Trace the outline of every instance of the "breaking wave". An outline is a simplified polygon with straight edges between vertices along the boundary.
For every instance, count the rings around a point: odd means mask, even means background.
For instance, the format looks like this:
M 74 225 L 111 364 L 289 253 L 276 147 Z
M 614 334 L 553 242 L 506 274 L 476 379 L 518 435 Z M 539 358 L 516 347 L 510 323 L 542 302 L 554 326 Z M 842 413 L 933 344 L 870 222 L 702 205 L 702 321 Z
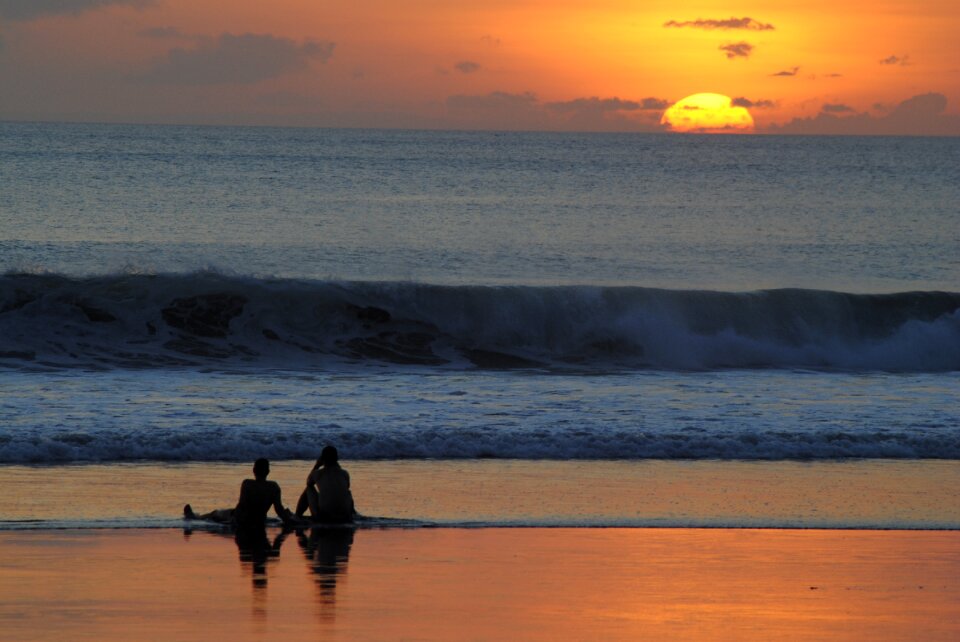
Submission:
M 335 368 L 344 363 L 384 363 L 443 368 L 630 369 L 703 370 L 727 368 L 766 368 L 940 372 L 960 370 L 960 293 L 938 292 L 863 294 L 797 289 L 768 290 L 742 293 L 589 286 L 448 286 L 395 282 L 348 282 L 262 279 L 203 272 L 179 275 L 112 275 L 82 278 L 45 274 L 9 274 L 0 276 L 0 369 L 216 367 Z

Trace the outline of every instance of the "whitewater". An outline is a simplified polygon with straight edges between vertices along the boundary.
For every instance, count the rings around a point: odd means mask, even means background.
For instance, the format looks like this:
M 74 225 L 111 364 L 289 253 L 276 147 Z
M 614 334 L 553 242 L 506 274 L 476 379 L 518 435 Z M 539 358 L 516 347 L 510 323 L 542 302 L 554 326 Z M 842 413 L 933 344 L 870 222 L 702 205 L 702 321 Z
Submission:
M 0 123 L 0 465 L 143 462 L 240 462 L 263 456 L 279 460 L 312 459 L 324 443 L 336 443 L 347 460 L 580 460 L 958 460 L 960 448 L 960 143 L 952 139 L 662 136 L 385 131 Z

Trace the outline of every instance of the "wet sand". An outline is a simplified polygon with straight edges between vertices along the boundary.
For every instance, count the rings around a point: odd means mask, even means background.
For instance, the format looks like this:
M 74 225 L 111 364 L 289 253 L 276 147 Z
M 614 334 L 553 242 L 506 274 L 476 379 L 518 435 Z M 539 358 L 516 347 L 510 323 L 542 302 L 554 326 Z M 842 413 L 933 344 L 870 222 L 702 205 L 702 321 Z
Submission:
M 365 515 L 418 520 L 451 525 L 466 524 L 556 526 L 642 526 L 960 529 L 960 462 L 945 460 L 878 460 L 801 462 L 781 461 L 627 461 L 414 460 L 408 461 L 347 461 L 359 511 Z M 41 520 L 40 527 L 75 525 L 100 520 L 110 525 L 176 525 L 184 503 L 190 502 L 198 512 L 234 504 L 241 479 L 251 476 L 251 464 L 201 463 L 188 464 L 134 463 L 128 464 L 56 466 L 0 466 L 0 524 L 16 520 Z M 271 477 L 282 485 L 286 504 L 295 503 L 312 461 L 273 462 Z
M 233 537 L 216 533 L 158 529 L 1 532 L 0 544 L 7 553 L 0 564 L 0 631 L 10 640 L 152 640 L 251 639 L 436 640 L 523 639 L 532 640 L 645 639 L 732 640 L 960 640 L 960 533 L 949 531 L 846 531 L 824 530 L 439 528 L 338 531 L 286 536 L 262 565 L 241 554 Z M 274 528 L 267 533 L 273 541 L 280 533 Z

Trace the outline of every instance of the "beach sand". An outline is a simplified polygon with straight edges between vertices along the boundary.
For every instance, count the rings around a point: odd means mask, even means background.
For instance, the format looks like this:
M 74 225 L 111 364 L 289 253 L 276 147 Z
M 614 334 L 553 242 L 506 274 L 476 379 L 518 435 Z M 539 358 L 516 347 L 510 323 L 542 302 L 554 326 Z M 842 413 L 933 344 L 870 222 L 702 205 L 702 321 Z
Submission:
M 241 557 L 233 537 L 215 533 L 157 529 L 0 532 L 0 544 L 7 553 L 0 564 L 0 632 L 9 640 L 207 640 L 211 639 L 476 640 L 626 640 L 649 639 L 724 640 L 960 640 L 960 537 L 957 532 L 715 529 L 434 528 L 318 532 L 314 540 L 290 534 L 260 569 Z
M 361 513 L 418 521 L 416 528 L 327 529 L 282 537 L 278 528 L 267 531 L 276 551 L 241 549 L 233 536 L 198 528 L 188 532 L 179 514 L 186 501 L 199 510 L 231 505 L 250 464 L 135 464 L 0 467 L 0 547 L 0 638 L 14 640 L 252 640 L 268 638 L 368 640 L 595 640 L 679 639 L 698 640 L 960 640 L 960 464 L 952 461 L 764 462 L 532 462 L 468 461 L 347 462 Z M 275 462 L 271 476 L 284 486 L 286 504 L 293 503 L 311 462 Z

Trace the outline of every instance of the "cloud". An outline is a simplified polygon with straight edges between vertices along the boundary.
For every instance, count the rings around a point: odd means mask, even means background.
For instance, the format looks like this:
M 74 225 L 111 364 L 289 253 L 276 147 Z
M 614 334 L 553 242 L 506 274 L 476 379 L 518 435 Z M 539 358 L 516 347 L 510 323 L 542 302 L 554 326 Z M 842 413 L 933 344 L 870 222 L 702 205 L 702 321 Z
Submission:
M 537 104 L 538 100 L 535 94 L 531 92 L 517 94 L 499 91 L 495 91 L 485 95 L 455 95 L 447 97 L 447 106 L 456 109 L 485 109 L 505 107 L 513 108 L 518 107 L 526 107 Z
M 879 61 L 879 64 L 884 65 L 895 65 L 906 66 L 910 64 L 908 55 L 899 56 L 891 55 Z
M 698 19 L 691 21 L 681 21 L 671 20 L 663 24 L 664 27 L 685 28 L 683 27 L 697 28 L 711 30 L 717 29 L 726 30 L 747 30 L 760 31 L 773 30 L 776 28 L 771 24 L 759 22 L 749 17 L 738 18 L 732 17 L 728 19 Z
M 154 4 L 154 0 L 0 0 L 0 17 L 12 20 L 31 20 L 46 15 L 78 14 L 90 10 L 111 5 L 123 5 L 135 7 L 140 7 Z
M 831 73 L 829 74 L 825 74 L 824 77 L 829 78 L 838 78 L 843 77 L 843 75 L 839 73 Z
M 794 67 L 790 70 L 785 70 L 770 74 L 773 77 L 791 77 L 796 76 L 800 68 L 798 67 Z
M 744 97 L 734 97 L 731 102 L 732 106 L 737 106 L 754 109 L 771 109 L 777 107 L 777 102 L 770 100 L 758 100 L 754 101 Z
M 326 62 L 333 54 L 335 42 L 308 40 L 301 45 L 290 39 L 264 34 L 248 34 L 239 35 L 223 34 L 217 38 L 205 38 L 194 48 L 175 48 L 169 51 L 166 58 L 160 61 L 141 76 L 142 80 L 155 83 L 193 85 L 216 84 L 241 84 L 252 83 L 308 68 L 313 61 Z
M 481 66 L 477 63 L 472 61 L 460 61 L 454 66 L 456 70 L 464 74 L 471 74 L 476 72 L 480 70 Z
M 749 58 L 754 46 L 746 42 L 741 41 L 737 43 L 732 43 L 721 45 L 718 49 L 725 52 L 728 59 L 735 59 L 739 57 Z
M 859 113 L 843 105 L 826 106 L 814 117 L 796 118 L 786 124 L 769 126 L 765 131 L 769 133 L 795 134 L 864 135 L 909 135 L 960 136 L 960 116 L 944 113 L 948 103 L 946 96 L 935 92 L 913 96 L 878 116 L 867 113 Z M 875 105 L 874 109 L 887 107 L 884 105 Z
M 498 47 L 501 43 L 501 38 L 490 35 L 485 35 L 480 37 L 480 41 L 487 45 L 494 47 Z
M 835 104 L 827 103 L 822 106 L 821 111 L 825 113 L 829 113 L 833 114 L 840 113 L 853 113 L 856 111 L 851 107 L 844 104 Z
M 157 39 L 176 39 L 189 38 L 190 36 L 181 32 L 178 28 L 171 26 L 158 26 L 141 30 L 137 34 L 143 37 Z
M 456 95 L 448 97 L 446 103 L 448 115 L 455 125 L 467 128 L 518 129 L 545 129 L 575 131 L 660 131 L 659 120 L 662 110 L 669 106 L 670 102 L 653 96 L 634 101 L 618 98 L 583 97 L 567 101 L 543 103 L 532 92 L 512 93 L 498 91 L 483 95 Z
M 602 99 L 598 97 L 589 97 L 560 102 L 552 102 L 544 104 L 546 108 L 560 113 L 600 113 L 622 111 L 661 111 L 670 105 L 669 101 L 651 97 L 645 98 L 640 101 L 624 100 L 617 97 Z

